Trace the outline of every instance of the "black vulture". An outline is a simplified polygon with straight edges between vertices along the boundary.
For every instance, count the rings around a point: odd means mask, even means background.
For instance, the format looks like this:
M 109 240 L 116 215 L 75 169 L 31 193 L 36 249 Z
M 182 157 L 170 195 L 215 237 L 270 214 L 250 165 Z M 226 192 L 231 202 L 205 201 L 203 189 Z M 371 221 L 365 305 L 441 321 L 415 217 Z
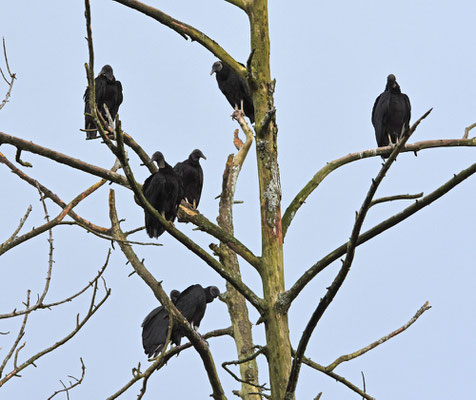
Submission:
M 387 78 L 387 83 L 384 92 L 378 96 L 373 107 L 372 114 L 372 123 L 375 129 L 376 140 L 379 147 L 386 146 L 390 144 L 395 144 L 405 131 L 409 128 L 409 124 L 411 113 L 411 108 L 410 101 L 407 95 L 402 93 L 394 75 L 390 74 Z
M 183 188 L 179 177 L 172 167 L 166 162 L 164 157 L 161 152 L 155 152 L 151 158 L 151 162 L 156 161 L 159 168 L 158 172 L 153 174 L 146 179 L 142 188 L 144 195 L 150 204 L 169 221 L 173 222 L 175 220 L 180 202 L 183 197 Z M 158 220 L 146 211 L 145 214 L 145 224 L 148 235 L 152 238 L 158 238 L 165 230 Z
M 198 284 L 190 286 L 180 293 L 180 295 L 175 303 L 176 308 L 179 310 L 195 330 L 197 330 L 204 315 L 206 310 L 206 305 L 214 300 L 220 293 L 219 289 L 215 286 L 209 286 L 205 288 Z M 184 336 L 180 327 L 174 326 L 171 336 L 180 343 L 181 337 Z
M 243 109 L 245 115 L 250 119 L 251 123 L 255 123 L 254 114 L 254 107 L 247 82 L 234 72 L 229 65 L 221 61 L 218 61 L 213 64 L 210 76 L 214 73 L 216 74 L 216 79 L 220 90 L 225 96 L 233 108 Z
M 203 184 L 203 171 L 199 162 L 200 158 L 207 159 L 199 149 L 195 149 L 189 156 L 187 160 L 177 163 L 174 168 L 181 180 L 183 188 L 183 199 L 190 203 L 194 208 L 198 207 L 200 200 Z M 179 218 L 179 222 L 188 222 L 186 221 Z
M 145 318 L 142 324 L 143 331 L 142 332 L 142 341 L 145 353 L 150 357 L 156 357 L 162 349 L 166 341 L 167 337 L 169 322 L 169 317 L 168 313 L 163 306 L 159 306 L 150 312 Z M 171 301 L 175 304 L 180 294 L 179 290 L 172 290 L 170 294 Z M 177 345 L 178 343 L 174 342 L 174 338 L 171 337 L 172 342 Z
M 104 104 L 106 105 L 112 118 L 114 119 L 123 100 L 122 86 L 120 81 L 115 79 L 111 65 L 105 65 L 95 79 L 95 98 L 98 109 L 107 123 L 108 119 L 104 108 Z M 85 129 L 91 131 L 87 131 L 87 139 L 94 139 L 97 135 L 96 126 L 92 117 L 85 115 Z M 91 111 L 89 103 L 89 87 L 87 87 L 83 97 L 85 104 L 85 113 L 90 113 Z

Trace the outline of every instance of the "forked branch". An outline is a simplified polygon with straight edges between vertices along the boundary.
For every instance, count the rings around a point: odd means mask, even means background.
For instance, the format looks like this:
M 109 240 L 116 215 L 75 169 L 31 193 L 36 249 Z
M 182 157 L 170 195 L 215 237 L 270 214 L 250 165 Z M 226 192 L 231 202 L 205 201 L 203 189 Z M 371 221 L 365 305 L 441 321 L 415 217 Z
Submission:
M 7 84 L 8 88 L 3 100 L 0 104 L 0 110 L 4 107 L 9 100 L 13 86 L 13 85 L 16 78 L 16 74 L 11 72 L 8 60 L 6 48 L 5 38 L 3 38 L 3 50 L 4 58 L 9 79 L 6 76 L 3 70 L 0 67 L 0 73 Z
M 65 392 L 67 396 L 67 399 L 69 400 L 69 391 L 74 388 L 80 385 L 83 381 L 85 374 L 86 368 L 82 359 L 83 358 L 80 358 L 82 371 L 81 375 L 82 376 L 78 379 L 73 376 L 69 375 L 67 376 L 73 380 L 74 381 L 70 381 L 68 386 L 67 386 L 60 380 L 61 385 L 62 384 L 63 388 L 54 392 L 47 400 L 50 400 L 54 398 L 57 394 Z
M 303 357 L 311 336 L 317 324 L 341 287 L 352 265 L 360 231 L 370 206 L 372 200 L 379 186 L 389 169 L 404 146 L 419 124 L 431 111 L 431 108 L 404 133 L 377 175 L 375 179 L 373 179 L 368 192 L 357 215 L 347 247 L 346 251 L 346 255 L 338 274 L 317 306 L 304 330 L 297 349 L 293 362 L 286 392 L 285 400 L 292 400 L 296 389 Z
M 344 355 L 339 357 L 333 362 L 326 367 L 324 367 L 326 371 L 332 371 L 340 364 L 344 362 L 349 361 L 361 356 L 371 350 L 384 343 L 394 337 L 403 332 L 411 326 L 423 313 L 431 308 L 431 307 L 427 301 L 415 314 L 408 322 L 399 328 L 395 330 L 389 334 L 375 341 L 367 346 L 356 351 L 352 353 Z
M 0 387 L 21 371 L 27 367 L 34 364 L 36 360 L 56 349 L 68 341 L 78 333 L 87 322 L 97 311 L 104 303 L 110 295 L 110 290 L 105 285 L 105 296 L 96 304 L 96 297 L 98 290 L 98 283 L 96 282 L 93 288 L 93 292 L 89 308 L 85 316 L 81 321 L 78 314 L 75 328 L 66 336 L 51 346 L 37 353 L 18 366 L 15 358 L 14 368 L 2 379 L 0 379 Z M 25 319 L 28 315 L 30 314 L 25 314 Z
M 6 165 L 14 174 L 34 187 L 40 187 L 41 192 L 59 206 L 64 209 L 67 207 L 67 204 L 63 201 L 54 193 L 43 185 L 34 179 L 29 176 L 19 169 L 12 163 L 0 152 L 0 162 Z M 68 214 L 68 215 L 75 220 L 78 225 L 89 231 L 106 235 L 109 234 L 109 229 L 96 225 L 78 215 L 71 209 Z M 110 171 L 115 172 L 120 165 L 115 165 Z M 101 182 L 102 186 L 108 181 L 104 178 Z

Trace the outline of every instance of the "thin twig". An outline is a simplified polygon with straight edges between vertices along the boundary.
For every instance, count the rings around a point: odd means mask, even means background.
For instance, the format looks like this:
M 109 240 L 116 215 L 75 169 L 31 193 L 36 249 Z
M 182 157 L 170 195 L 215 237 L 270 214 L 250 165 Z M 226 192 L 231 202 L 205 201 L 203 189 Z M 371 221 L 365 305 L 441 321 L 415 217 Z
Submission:
M 329 371 L 333 371 L 338 365 L 344 362 L 349 361 L 356 358 L 361 356 L 369 351 L 382 344 L 409 328 L 423 313 L 431 308 L 431 307 L 427 301 L 407 323 L 402 326 L 389 334 L 375 341 L 367 346 L 352 353 L 338 357 L 335 361 L 328 365 L 325 369 Z
M 180 354 L 184 350 L 191 348 L 192 344 L 190 342 L 180 346 L 176 346 L 166 352 L 162 358 L 158 358 L 154 360 L 147 370 L 142 373 L 139 368 L 133 368 L 133 377 L 130 381 L 109 397 L 105 400 L 113 400 L 117 398 L 130 388 L 133 385 L 138 381 L 147 377 L 151 375 L 154 371 L 159 369 L 163 367 L 174 356 Z M 232 336 L 232 329 L 230 326 L 229 328 L 221 329 L 209 332 L 202 337 L 206 340 L 213 337 L 217 337 L 227 335 Z
M 362 378 L 363 384 L 363 392 L 366 393 L 366 385 L 365 376 L 363 371 L 361 371 Z
M 0 245 L 1 247 L 6 246 L 15 239 L 15 238 L 21 229 L 24 225 L 28 217 L 32 210 L 32 206 L 30 205 L 29 205 L 25 214 L 21 220 L 18 226 L 13 233 L 6 241 L 1 244 Z
M 3 78 L 7 84 L 8 85 L 8 89 L 5 95 L 3 100 L 0 104 L 0 110 L 2 109 L 9 100 L 12 90 L 14 82 L 16 78 L 16 74 L 11 72 L 8 60 L 6 48 L 5 38 L 3 38 L 3 50 L 5 62 L 7 69 L 8 74 L 10 78 L 10 81 L 7 79 L 2 69 L 0 67 L 0 72 Z
M 259 349 L 254 353 L 249 356 L 239 360 L 233 361 L 227 361 L 222 363 L 222 367 L 237 381 L 257 388 L 260 390 L 271 390 L 268 388 L 266 388 L 266 384 L 261 385 L 257 384 L 250 381 L 241 379 L 228 368 L 226 367 L 229 365 L 237 365 L 245 363 L 250 361 L 256 359 L 258 355 L 263 354 L 266 348 L 259 346 Z
M 93 292 L 89 308 L 85 317 L 80 322 L 78 314 L 75 328 L 70 333 L 60 340 L 51 346 L 37 353 L 24 362 L 20 366 L 15 365 L 13 370 L 0 380 L 0 387 L 2 386 L 14 376 L 27 367 L 34 364 L 36 360 L 37 360 L 46 354 L 53 351 L 68 341 L 77 334 L 86 323 L 101 307 L 111 294 L 111 290 L 107 288 L 106 292 L 103 298 L 96 304 L 95 301 L 98 288 L 97 280 L 93 288 Z M 29 314 L 25 314 L 26 319 Z
M 15 310 L 13 312 L 6 314 L 0 314 L 0 319 L 3 319 L 15 317 L 41 309 L 50 309 L 54 307 L 65 303 L 70 302 L 85 292 L 97 282 L 99 278 L 101 278 L 105 270 L 108 265 L 111 252 L 109 248 L 107 255 L 106 260 L 104 264 L 95 277 L 84 287 L 79 291 L 75 293 L 67 298 L 56 302 L 45 304 L 39 301 L 36 302 L 36 304 L 24 310 L 19 311 Z
M 376 199 L 372 200 L 370 204 L 370 207 L 380 203 L 389 202 L 397 200 L 415 199 L 423 197 L 424 193 L 420 192 L 421 193 L 413 194 L 406 194 L 389 196 Z
M 82 382 L 84 378 L 86 369 L 82 358 L 80 358 L 82 371 L 81 375 L 82 376 L 78 379 L 73 376 L 68 375 L 68 377 L 74 380 L 76 382 L 69 382 L 69 386 L 65 386 L 63 382 L 60 380 L 61 384 L 63 385 L 63 389 L 61 389 L 53 393 L 47 400 L 50 400 L 58 394 L 64 392 L 66 393 L 67 397 L 68 400 L 69 400 L 69 391 L 75 387 L 80 385 Z
M 43 194 L 49 198 L 63 209 L 67 207 L 67 204 L 63 201 L 54 193 L 49 189 L 34 179 L 29 176 L 19 169 L 0 152 L 0 162 L 7 166 L 14 174 L 31 185 L 36 188 L 39 185 Z M 89 221 L 83 218 L 72 210 L 67 214 L 76 221 L 79 226 L 88 231 L 93 233 L 96 232 L 100 232 L 107 235 L 110 231 L 110 229 L 95 225 Z M 108 181 L 104 179 L 97 184 L 96 190 L 97 189 Z M 110 171 L 115 172 L 119 168 L 120 164 L 115 164 Z
M 474 123 L 469 126 L 465 128 L 465 134 L 464 134 L 462 139 L 468 139 L 469 133 L 472 129 L 476 127 L 476 122 Z
M 369 395 L 363 391 L 358 387 L 352 383 L 341 376 L 332 371 L 326 371 L 324 367 L 317 363 L 306 357 L 303 357 L 303 363 L 308 366 L 323 373 L 341 383 L 367 400 L 375 400 L 375 398 Z M 293 354 L 295 353 L 293 349 Z
M 8 362 L 11 358 L 15 351 L 20 341 L 24 336 L 26 324 L 30 313 L 26 313 L 23 320 L 20 330 L 14 343 L 0 366 L 0 377 L 1 377 L 6 366 Z M 25 304 L 25 308 L 29 308 L 30 302 L 30 296 L 31 292 L 29 289 L 27 292 L 27 299 Z M 15 361 L 14 363 L 16 368 L 16 359 L 19 351 L 24 345 L 17 350 L 15 357 Z M 2 385 L 3 380 L 0 380 L 0 388 Z
M 105 181 L 101 180 L 75 197 L 70 203 L 66 205 L 60 213 L 52 220 L 26 233 L 21 236 L 17 237 L 6 245 L 0 245 L 0 255 L 4 253 L 14 247 L 54 227 L 66 217 L 73 208 L 95 191 L 105 183 Z M 36 182 L 35 186 L 41 191 L 41 186 Z

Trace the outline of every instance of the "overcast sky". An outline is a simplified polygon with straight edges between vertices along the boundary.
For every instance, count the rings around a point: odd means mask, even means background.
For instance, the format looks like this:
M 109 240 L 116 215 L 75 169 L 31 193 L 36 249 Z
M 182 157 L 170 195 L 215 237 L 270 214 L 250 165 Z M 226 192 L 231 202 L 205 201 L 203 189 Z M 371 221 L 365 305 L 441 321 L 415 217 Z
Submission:
M 270 2 L 271 72 L 277 82 L 275 98 L 279 131 L 279 158 L 283 195 L 283 209 L 321 166 L 348 153 L 377 147 L 369 115 L 376 97 L 383 91 L 388 73 L 395 74 L 402 90 L 411 100 L 413 121 L 433 106 L 433 112 L 420 126 L 410 141 L 462 137 L 465 127 L 476 121 L 476 37 L 474 1 L 394 1 Z M 335 371 L 361 387 L 361 371 L 365 372 L 367 392 L 378 399 L 469 399 L 474 391 L 476 346 L 475 177 L 471 178 L 428 208 L 357 249 L 355 260 L 348 278 L 312 336 L 306 355 L 324 365 L 385 335 L 407 322 L 427 299 L 433 307 L 407 331 L 364 356 L 338 367 Z M 92 18 L 96 74 L 104 64 L 111 64 L 124 89 L 124 101 L 119 111 L 124 129 L 150 154 L 159 149 L 171 165 L 183 160 L 197 147 L 208 157 L 202 162 L 205 180 L 200 209 L 211 221 L 216 219 L 223 170 L 227 155 L 235 151 L 232 141 L 237 123 L 230 119 L 231 109 L 209 73 L 215 58 L 198 44 L 189 41 L 151 19 L 110 0 L 92 0 Z M 84 141 L 83 94 L 87 83 L 83 64 L 88 61 L 83 1 L 19 0 L 2 3 L 0 15 L 0 34 L 6 39 L 10 64 L 17 77 L 10 102 L 0 112 L 0 130 L 106 168 L 112 167 L 115 158 L 100 141 Z M 149 288 L 132 272 L 116 245 L 105 276 L 113 295 L 75 338 L 22 372 L 22 377 L 10 381 L 2 388 L 1 399 L 47 399 L 69 375 L 80 376 L 80 356 L 87 367 L 84 383 L 71 393 L 71 399 L 105 399 L 125 384 L 139 361 L 145 370 L 148 363 L 142 347 L 140 323 L 157 302 Z M 349 238 L 355 214 L 382 162 L 376 157 L 345 166 L 329 176 L 300 209 L 285 239 L 286 284 L 289 288 L 306 269 Z M 400 155 L 376 196 L 432 191 L 475 160 L 475 148 L 445 148 Z M 48 301 L 60 300 L 83 287 L 103 264 L 110 244 L 76 227 L 59 227 L 54 230 L 55 263 Z M 240 62 L 245 62 L 250 51 L 246 14 L 224 1 L 147 1 L 151 4 L 207 33 Z M 35 294 L 41 292 L 49 258 L 46 233 L 4 254 L 0 260 L 0 314 L 22 307 L 28 288 Z M 158 241 L 165 246 L 135 246 L 135 250 L 168 292 L 194 284 L 226 286 L 218 275 L 166 233 Z M 182 353 L 149 380 L 147 399 L 207 399 L 211 391 L 199 356 L 190 350 Z M 26 329 L 26 347 L 20 352 L 20 361 L 57 341 L 73 329 L 77 313 L 84 315 L 89 303 L 88 294 L 68 305 L 32 314 Z M 23 231 L 44 223 L 37 191 L 0 166 L 2 184 L 0 242 L 9 237 L 31 203 L 33 211 Z M 259 200 L 254 144 L 238 181 L 236 198 L 245 202 L 234 207 L 236 236 L 256 253 L 260 254 Z M 68 202 L 98 178 L 25 152 L 21 157 L 34 165 L 27 172 Z M 116 190 L 118 212 L 127 231 L 143 224 L 143 213 L 125 188 L 107 185 L 77 207 L 77 213 L 97 224 L 108 227 L 107 196 L 111 186 Z M 305 324 L 341 264 L 335 263 L 310 283 L 290 309 L 291 342 L 296 347 Z M 360 398 L 356 394 L 321 373 L 303 366 L 297 394 L 298 399 L 312 399 L 322 390 L 324 400 Z M 238 386 L 218 364 L 238 358 L 231 338 L 208 340 L 229 399 Z M 209 305 L 199 332 L 226 327 L 230 324 L 225 305 L 217 300 Z M 374 207 L 364 225 L 365 230 L 409 205 L 402 201 Z M 0 321 L 0 331 L 12 333 L 0 337 L 0 360 L 4 358 L 21 324 L 21 318 Z M 243 280 L 261 296 L 261 285 L 254 269 L 242 262 Z M 214 240 L 184 224 L 175 225 L 207 249 Z M 131 163 L 138 180 L 143 181 L 149 173 L 132 154 Z M 255 343 L 265 344 L 262 324 L 253 328 Z M 13 161 L 16 149 L 4 144 L 0 150 Z M 269 382 L 265 365 L 260 361 L 260 382 Z M 137 399 L 138 384 L 120 398 Z M 57 216 L 60 208 L 48 201 L 50 216 Z M 130 237 L 138 241 L 149 241 L 144 231 Z M 8 87 L 0 83 L 1 97 Z M 253 323 L 258 313 L 250 310 Z

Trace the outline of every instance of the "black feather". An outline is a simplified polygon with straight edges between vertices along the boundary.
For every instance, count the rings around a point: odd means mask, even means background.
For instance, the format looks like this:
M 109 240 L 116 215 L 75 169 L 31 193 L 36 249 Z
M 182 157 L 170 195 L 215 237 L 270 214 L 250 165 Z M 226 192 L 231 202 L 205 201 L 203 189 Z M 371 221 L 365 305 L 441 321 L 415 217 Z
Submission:
M 183 197 L 183 191 L 180 179 L 172 167 L 166 162 L 161 152 L 155 152 L 150 161 L 156 161 L 159 166 L 159 171 L 146 179 L 142 187 L 144 195 L 150 204 L 169 221 L 173 222 L 175 220 L 180 202 Z M 145 224 L 148 235 L 152 238 L 158 238 L 165 230 L 158 220 L 145 211 Z
M 250 119 L 251 123 L 255 123 L 254 114 L 254 107 L 247 82 L 234 72 L 230 66 L 222 61 L 218 61 L 213 64 L 211 74 L 215 73 L 217 82 L 220 90 L 225 96 L 232 107 L 241 109 L 241 104 L 243 101 L 243 110 L 246 116 Z
M 385 91 L 377 97 L 372 110 L 372 123 L 375 129 L 376 140 L 379 147 L 390 145 L 389 138 L 391 143 L 395 143 L 409 127 L 409 123 L 411 115 L 411 108 L 410 101 L 407 95 L 402 93 L 394 75 L 390 74 L 387 79 Z
M 105 65 L 99 74 L 95 79 L 95 98 L 98 109 L 103 118 L 107 121 L 107 115 L 104 108 L 104 104 L 106 104 L 113 119 L 116 117 L 119 107 L 123 100 L 122 86 L 120 81 L 116 80 L 113 74 L 113 70 L 109 65 Z M 97 128 L 92 117 L 85 115 L 85 129 L 95 129 Z M 89 87 L 87 87 L 83 97 L 85 104 L 85 113 L 91 113 L 89 102 Z M 97 131 L 90 131 L 86 133 L 88 139 L 95 138 L 97 134 Z
M 200 158 L 207 159 L 200 150 L 196 149 L 189 155 L 187 160 L 177 163 L 174 168 L 182 183 L 183 191 L 183 199 L 196 208 L 199 204 L 203 185 L 203 171 L 199 162 Z M 179 218 L 179 222 L 188 222 L 186 221 Z
M 142 340 L 144 351 L 149 357 L 154 357 L 158 355 L 162 349 L 166 341 L 169 323 L 169 317 L 168 313 L 163 306 L 159 306 L 150 312 L 145 318 L 142 324 L 143 331 L 142 332 Z M 176 290 L 172 290 L 170 294 L 171 301 L 175 304 L 180 294 L 180 292 Z M 174 342 L 174 338 L 171 337 L 171 341 L 177 345 L 181 342 Z

